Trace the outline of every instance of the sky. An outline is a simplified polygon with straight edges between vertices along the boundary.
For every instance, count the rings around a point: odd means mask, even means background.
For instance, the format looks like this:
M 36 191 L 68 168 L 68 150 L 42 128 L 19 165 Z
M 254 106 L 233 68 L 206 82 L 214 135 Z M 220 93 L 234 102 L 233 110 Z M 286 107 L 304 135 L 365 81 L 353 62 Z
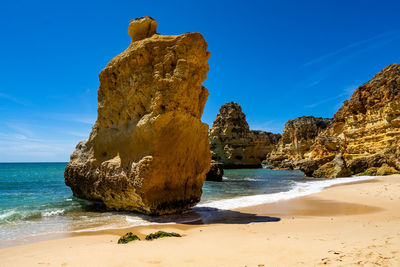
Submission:
M 208 77 L 204 84 L 210 92 L 202 120 L 211 126 L 221 105 L 234 100 L 241 105 L 251 129 L 281 133 L 287 120 L 306 115 L 322 117 L 331 117 L 356 88 L 369 80 L 387 65 L 400 62 L 400 1 L 340 1 L 303 0 L 299 1 L 124 1 L 23 1 L 15 0 L 0 2 L 0 162 L 45 162 L 53 161 L 66 162 L 79 141 L 87 138 L 97 116 L 97 90 L 99 86 L 98 74 L 110 60 L 129 46 L 131 40 L 127 32 L 130 19 L 149 15 L 158 21 L 158 33 L 165 35 L 198 32 L 202 33 L 208 44 L 208 49 L 211 53 Z

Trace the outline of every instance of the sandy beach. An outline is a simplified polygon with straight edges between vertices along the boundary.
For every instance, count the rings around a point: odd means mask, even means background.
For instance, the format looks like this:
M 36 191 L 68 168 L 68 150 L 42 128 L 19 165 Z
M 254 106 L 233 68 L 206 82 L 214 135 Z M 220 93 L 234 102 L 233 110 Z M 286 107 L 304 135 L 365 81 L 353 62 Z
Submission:
M 383 177 L 377 177 L 369 181 L 333 186 L 320 193 L 287 201 L 245 208 L 227 213 L 228 215 L 208 224 L 193 224 L 189 225 L 177 224 L 151 226 L 93 232 L 78 233 L 65 237 L 5 248 L 0 250 L 0 266 L 317 266 L 321 265 L 336 266 L 400 266 L 400 174 Z M 122 245 L 116 243 L 120 236 L 129 231 L 136 233 L 143 240 L 145 235 L 159 229 L 180 233 L 184 237 L 178 238 L 167 238 L 151 241 L 137 241 Z

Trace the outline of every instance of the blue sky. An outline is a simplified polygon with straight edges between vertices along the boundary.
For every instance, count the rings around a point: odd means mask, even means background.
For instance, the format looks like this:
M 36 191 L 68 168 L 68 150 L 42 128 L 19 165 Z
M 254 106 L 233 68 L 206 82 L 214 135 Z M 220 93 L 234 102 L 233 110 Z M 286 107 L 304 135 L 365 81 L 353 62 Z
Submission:
M 210 93 L 202 120 L 211 125 L 221 105 L 230 101 L 238 101 L 246 115 L 251 128 L 275 132 L 281 132 L 286 121 L 303 115 L 331 117 L 356 87 L 371 79 L 374 75 L 390 63 L 400 63 L 400 1 L 167 1 L 2 1 L 0 5 L 0 119 L 0 162 L 25 161 L 67 161 L 77 142 L 87 137 L 96 118 L 98 79 L 98 74 L 112 58 L 124 50 L 131 43 L 127 32 L 129 21 L 134 18 L 148 15 L 156 18 L 159 24 L 158 32 L 167 35 L 193 31 L 202 33 L 208 43 L 212 55 L 209 61 L 210 69 L 205 85 Z

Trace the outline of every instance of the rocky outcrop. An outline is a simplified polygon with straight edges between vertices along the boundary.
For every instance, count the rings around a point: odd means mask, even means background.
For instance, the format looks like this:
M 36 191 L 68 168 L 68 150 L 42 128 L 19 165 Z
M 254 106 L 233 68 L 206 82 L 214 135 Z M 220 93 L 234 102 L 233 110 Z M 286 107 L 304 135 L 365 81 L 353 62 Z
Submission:
M 240 105 L 234 102 L 230 102 L 221 106 L 220 111 L 209 133 L 211 151 L 213 160 L 224 163 L 224 168 L 256 168 L 260 167 L 267 154 L 275 147 L 280 138 L 280 134 L 276 134 L 260 131 L 251 131 L 246 121 L 246 117 L 241 108 Z
M 316 137 L 329 126 L 333 119 L 317 118 L 310 116 L 304 116 L 288 121 L 285 125 L 281 138 L 275 148 L 268 154 L 264 163 L 271 166 L 268 168 L 279 169 L 297 169 L 298 161 L 305 159 L 306 156 L 314 142 Z
M 333 169 L 335 164 L 331 164 L 329 168 L 322 165 L 332 160 L 337 155 L 343 155 L 344 163 L 354 175 L 355 174 L 366 172 L 370 174 L 378 174 L 378 169 L 381 168 L 380 173 L 393 173 L 400 170 L 400 64 L 392 64 L 383 69 L 382 71 L 374 76 L 372 80 L 357 88 L 349 100 L 345 101 L 343 105 L 334 116 L 334 121 L 328 128 L 317 137 L 315 142 L 310 150 L 307 160 L 303 162 L 302 169 L 307 170 L 307 173 L 313 176 L 333 177 L 330 175 L 321 175 L 321 173 L 330 173 L 326 169 Z M 320 162 L 320 164 L 315 164 L 315 162 Z
M 211 162 L 211 166 L 209 171 L 206 175 L 206 180 L 209 181 L 216 181 L 220 182 L 224 179 L 223 178 L 224 171 L 223 166 L 224 168 L 223 163 L 212 160 Z
M 200 121 L 209 92 L 202 85 L 208 71 L 208 60 L 210 53 L 206 51 L 208 45 L 200 33 L 187 33 L 175 36 L 163 36 L 156 33 L 157 22 L 149 16 L 131 21 L 128 31 L 132 39 L 130 46 L 123 52 L 112 60 L 100 74 L 100 87 L 98 91 L 98 117 L 88 140 L 82 141 L 78 144 L 65 170 L 65 182 L 72 189 L 74 196 L 85 199 L 102 201 L 109 209 L 137 211 L 149 214 L 167 214 L 180 212 L 199 202 L 202 192 L 202 186 L 211 161 L 208 136 L 208 125 Z
M 351 175 L 352 174 L 350 170 L 346 164 L 342 155 L 340 154 L 339 154 L 335 156 L 333 160 L 326 163 L 320 166 L 318 169 L 313 172 L 313 176 L 319 178 L 323 178 L 327 177 L 328 178 L 347 177 Z

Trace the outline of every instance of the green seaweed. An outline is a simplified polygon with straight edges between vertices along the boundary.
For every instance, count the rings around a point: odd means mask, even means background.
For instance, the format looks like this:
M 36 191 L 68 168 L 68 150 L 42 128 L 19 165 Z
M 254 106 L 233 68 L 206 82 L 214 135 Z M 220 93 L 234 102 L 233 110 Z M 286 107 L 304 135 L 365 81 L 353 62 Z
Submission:
M 118 240 L 118 244 L 125 244 L 132 241 L 136 240 L 140 240 L 140 238 L 136 235 L 135 235 L 131 232 L 129 232 L 124 235 Z
M 181 235 L 177 233 L 172 232 L 170 233 L 162 231 L 159 231 L 155 233 L 152 233 L 146 236 L 145 239 L 149 241 L 152 240 L 165 237 L 181 237 Z

